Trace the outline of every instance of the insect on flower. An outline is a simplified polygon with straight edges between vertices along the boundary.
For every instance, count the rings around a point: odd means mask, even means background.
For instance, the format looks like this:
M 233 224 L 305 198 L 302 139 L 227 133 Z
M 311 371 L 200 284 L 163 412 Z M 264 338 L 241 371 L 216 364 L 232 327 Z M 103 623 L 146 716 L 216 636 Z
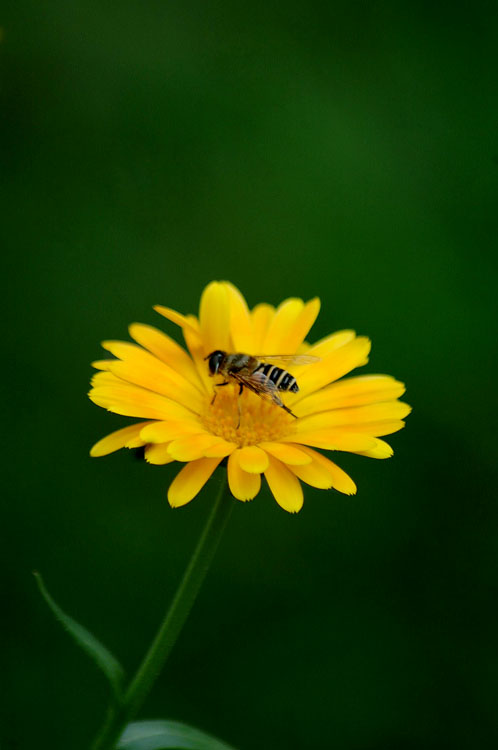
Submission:
M 278 504 L 288 512 L 297 513 L 304 503 L 303 484 L 321 489 L 331 489 L 348 495 L 356 493 L 355 481 L 332 460 L 343 452 L 376 459 L 390 458 L 394 450 L 383 438 L 403 428 L 411 407 L 398 399 L 406 391 L 403 383 L 386 374 L 357 374 L 352 371 L 367 364 L 371 340 L 348 329 L 337 331 L 315 341 L 309 335 L 320 309 L 319 298 L 306 301 L 292 296 L 275 307 L 263 301 L 250 309 L 240 291 L 228 281 L 212 281 L 202 292 L 198 314 L 183 314 L 159 304 L 154 310 L 182 330 L 185 348 L 160 329 L 135 322 L 128 328 L 133 342 L 105 340 L 102 347 L 112 356 L 95 361 L 90 398 L 99 406 L 133 421 L 98 441 L 91 449 L 91 456 L 103 456 L 123 448 L 144 448 L 146 462 L 154 465 L 183 464 L 168 490 L 168 500 L 173 507 L 183 506 L 195 498 L 225 458 L 230 493 L 240 501 L 252 500 L 259 494 L 263 477 Z M 270 352 L 282 352 L 286 355 L 270 356 Z
M 319 357 L 303 355 L 249 355 L 241 353 L 232 354 L 219 350 L 215 350 L 204 359 L 208 361 L 210 376 L 220 375 L 225 378 L 224 382 L 216 384 L 215 388 L 235 383 L 239 385 L 239 396 L 245 387 L 257 394 L 263 398 L 272 401 L 297 419 L 296 415 L 281 400 L 278 391 L 289 391 L 295 393 L 300 391 L 295 377 L 285 370 L 272 363 L 276 361 L 287 364 L 302 365 L 312 364 L 319 361 Z M 215 390 L 211 405 L 215 401 L 217 394 Z

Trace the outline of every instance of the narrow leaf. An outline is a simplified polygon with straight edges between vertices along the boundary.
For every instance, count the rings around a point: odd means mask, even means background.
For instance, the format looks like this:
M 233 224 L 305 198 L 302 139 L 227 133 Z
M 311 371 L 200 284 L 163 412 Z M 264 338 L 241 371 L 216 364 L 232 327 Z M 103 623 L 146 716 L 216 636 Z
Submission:
M 195 728 L 179 722 L 166 720 L 151 720 L 145 721 L 133 722 L 126 727 L 117 746 L 117 750 L 235 750 L 233 747 Z
M 90 657 L 104 673 L 108 679 L 115 697 L 119 699 L 122 695 L 122 689 L 124 678 L 124 671 L 121 665 L 102 643 L 95 638 L 89 631 L 64 612 L 55 602 L 48 592 L 39 573 L 35 572 L 34 575 L 40 591 L 44 599 L 57 619 L 78 644 Z

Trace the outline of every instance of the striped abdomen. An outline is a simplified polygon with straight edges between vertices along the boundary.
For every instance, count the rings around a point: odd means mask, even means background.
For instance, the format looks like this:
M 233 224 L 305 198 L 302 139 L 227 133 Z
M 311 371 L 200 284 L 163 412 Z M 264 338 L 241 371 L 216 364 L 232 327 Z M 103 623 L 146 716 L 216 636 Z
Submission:
M 261 363 L 255 368 L 254 372 L 262 372 L 275 386 L 279 391 L 285 391 L 298 392 L 299 390 L 296 380 L 290 373 L 275 365 Z

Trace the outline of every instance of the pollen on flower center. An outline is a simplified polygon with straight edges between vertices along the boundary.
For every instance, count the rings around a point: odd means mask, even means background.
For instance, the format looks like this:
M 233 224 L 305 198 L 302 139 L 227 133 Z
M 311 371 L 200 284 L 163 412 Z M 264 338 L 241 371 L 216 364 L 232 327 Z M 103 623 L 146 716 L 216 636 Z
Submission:
M 284 410 L 278 406 L 246 390 L 239 397 L 238 386 L 229 386 L 219 389 L 214 404 L 208 403 L 205 411 L 201 418 L 204 425 L 211 433 L 220 437 L 241 447 L 252 445 L 267 441 L 275 441 L 288 434 L 295 419 Z

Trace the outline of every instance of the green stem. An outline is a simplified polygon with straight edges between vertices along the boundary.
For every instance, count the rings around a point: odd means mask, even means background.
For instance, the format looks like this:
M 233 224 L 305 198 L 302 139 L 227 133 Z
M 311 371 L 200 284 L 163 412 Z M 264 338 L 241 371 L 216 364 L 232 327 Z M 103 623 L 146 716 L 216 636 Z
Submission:
M 226 473 L 224 473 L 218 496 L 213 506 L 203 531 L 171 604 L 150 647 L 131 682 L 120 704 L 110 707 L 103 727 L 92 746 L 92 750 L 112 750 L 128 722 L 136 715 L 160 673 L 176 641 L 192 607 L 211 563 L 234 504 L 232 499 L 226 490 Z

